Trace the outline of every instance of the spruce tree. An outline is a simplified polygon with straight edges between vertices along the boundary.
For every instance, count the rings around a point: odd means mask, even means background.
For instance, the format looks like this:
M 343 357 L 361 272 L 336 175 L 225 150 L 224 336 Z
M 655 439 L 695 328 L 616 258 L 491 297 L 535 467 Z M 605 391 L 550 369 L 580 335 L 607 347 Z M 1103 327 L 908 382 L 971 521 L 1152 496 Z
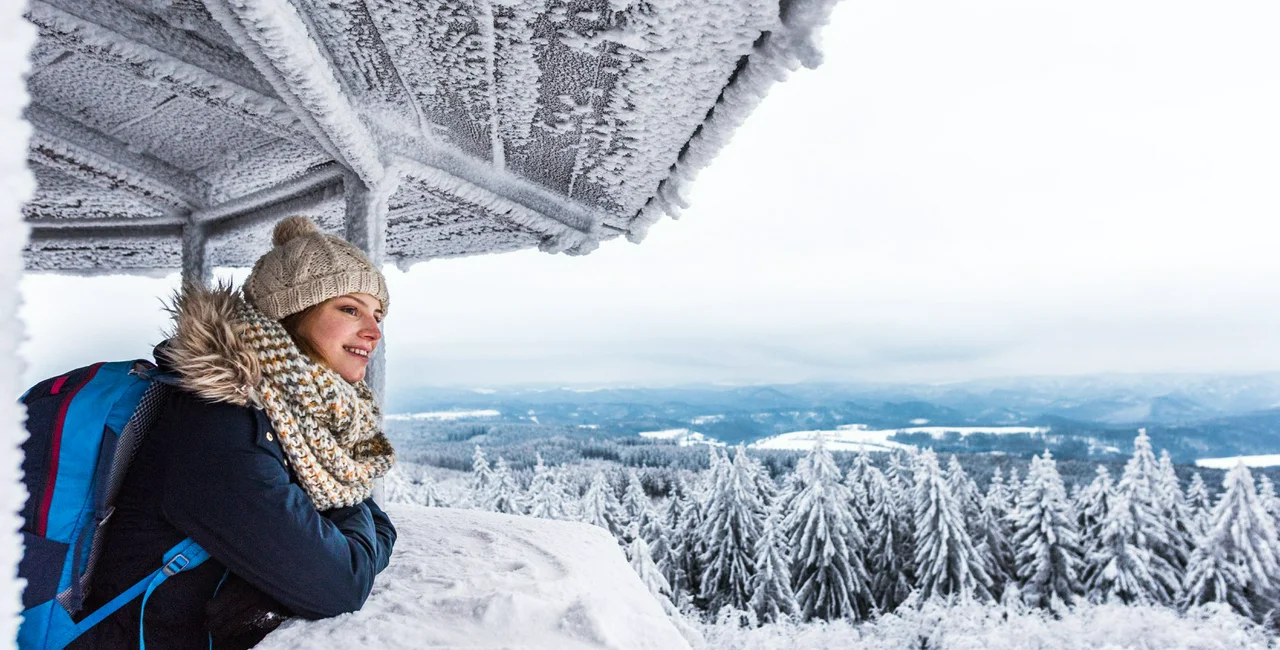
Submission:
M 762 623 L 776 622 L 784 615 L 794 615 L 799 609 L 791 584 L 791 578 L 786 554 L 783 546 L 785 542 L 781 534 L 781 518 L 775 511 L 766 519 L 760 535 L 756 542 L 754 560 L 756 571 L 752 577 L 751 586 L 752 594 L 749 605 Z
M 473 458 L 472 477 L 471 475 L 470 486 L 474 497 L 479 503 L 484 504 L 486 492 L 490 484 L 492 472 L 491 468 L 480 446 L 476 445 L 474 449 Z
M 1174 525 L 1164 517 L 1164 506 L 1157 486 L 1158 464 L 1144 429 L 1140 429 L 1134 443 L 1134 451 L 1115 489 L 1116 494 L 1124 493 L 1134 527 L 1132 543 L 1136 548 L 1147 551 L 1140 556 L 1149 558 L 1149 571 L 1159 588 L 1156 592 L 1135 598 L 1139 602 L 1151 602 L 1168 605 L 1174 602 L 1181 586 L 1179 567 L 1185 564 L 1174 541 Z
M 1113 499 L 1114 483 L 1106 467 L 1100 465 L 1096 467 L 1094 480 L 1082 490 L 1077 501 L 1077 528 L 1080 532 L 1080 544 L 1086 559 L 1086 574 L 1088 574 L 1089 557 L 1097 548 L 1102 538 L 1102 530 Z M 1089 583 L 1087 577 L 1084 582 Z
M 1176 560 L 1175 569 L 1180 577 L 1183 573 L 1194 541 L 1189 511 L 1173 462 L 1167 450 L 1161 450 L 1155 485 L 1157 496 L 1162 507 L 1161 512 L 1169 530 L 1171 549 Z
M 1148 605 L 1156 604 L 1155 598 L 1164 590 L 1152 573 L 1151 550 L 1140 544 L 1134 514 L 1137 510 L 1133 508 L 1127 491 L 1120 491 L 1113 496 L 1108 512 L 1101 523 L 1098 540 L 1088 555 L 1084 581 L 1091 600 L 1100 603 L 1113 602 Z
M 627 473 L 627 483 L 620 504 L 620 512 L 625 530 L 630 530 L 629 526 L 634 525 L 637 530 L 645 526 L 644 515 L 651 510 L 651 503 L 643 488 L 637 473 L 634 469 L 629 469 Z
M 1213 505 L 1201 473 L 1196 472 L 1192 477 L 1187 490 L 1186 498 L 1193 528 L 1193 545 L 1207 530 L 1211 511 Z
M 796 496 L 785 523 L 788 534 L 788 546 L 792 549 L 791 572 L 800 616 L 805 620 L 817 618 L 828 620 L 843 618 L 859 620 L 867 614 L 870 597 L 862 552 L 864 540 L 849 505 L 851 494 L 841 481 L 840 473 L 823 442 L 819 441 L 806 457 L 804 487 Z
M 680 606 L 687 598 L 687 580 L 684 570 L 685 565 L 683 551 L 683 528 L 681 516 L 684 506 L 684 498 L 680 489 L 673 489 L 670 498 L 661 506 L 660 515 L 663 530 L 666 536 L 668 549 L 662 556 L 655 555 L 654 560 L 671 587 L 673 602 Z M 682 483 L 684 479 L 678 479 L 677 486 Z M 648 537 L 645 539 L 652 544 L 652 538 Z
M 713 486 L 700 532 L 706 546 L 701 559 L 703 566 L 700 599 L 707 604 L 708 611 L 715 613 L 727 605 L 739 610 L 746 610 L 753 594 L 751 582 L 755 569 L 756 544 L 761 532 L 765 513 L 758 493 L 752 466 L 743 446 L 739 444 L 733 461 L 722 466 L 719 479 Z
M 1277 496 L 1276 488 L 1270 478 L 1265 474 L 1260 472 L 1257 483 L 1257 496 L 1265 511 L 1269 513 L 1274 520 L 1280 521 L 1280 504 L 1280 500 Z
M 983 600 L 991 600 L 991 580 L 967 530 L 960 505 L 956 501 L 931 449 L 926 449 L 917 456 L 914 468 L 914 540 L 917 587 L 922 599 L 937 597 L 956 596 L 962 598 L 976 597 Z
M 485 504 L 487 509 L 496 512 L 507 514 L 523 514 L 524 510 L 521 502 L 519 488 L 509 466 L 503 457 L 499 456 L 496 467 L 492 473 L 489 486 L 485 493 Z
M 555 473 L 545 466 L 543 459 L 539 453 L 536 458 L 534 473 L 529 489 L 529 515 L 536 517 L 550 519 L 568 519 L 563 491 L 556 479 Z
M 959 507 L 978 557 L 991 580 L 993 597 L 998 600 L 1000 588 L 1012 577 L 1013 564 L 1009 542 L 990 514 L 984 509 L 982 496 L 977 486 L 968 476 L 954 453 L 948 461 L 947 478 L 948 486 Z
M 1074 520 L 1060 476 L 1050 452 L 1046 451 L 1042 457 L 1033 458 L 1013 516 L 1015 535 L 1013 540 L 1016 556 L 1016 569 L 1021 594 L 1028 605 L 1049 608 L 1057 600 L 1067 605 L 1072 605 L 1082 593 L 1080 582 L 1081 554 Z
M 701 593 L 701 577 L 703 572 L 702 557 L 706 550 L 705 540 L 699 535 L 704 518 L 702 502 L 706 498 L 705 493 L 707 482 L 699 481 L 694 486 L 687 486 L 687 496 L 680 504 L 679 525 L 677 537 L 679 541 L 673 541 L 674 554 L 680 561 L 679 570 L 683 577 L 683 588 L 689 596 L 694 597 Z
M 597 471 L 593 477 L 586 493 L 583 497 L 581 504 L 581 515 L 584 522 L 601 527 L 608 531 L 617 539 L 622 540 L 621 518 L 619 513 L 620 507 L 616 496 L 603 471 Z
M 872 604 L 881 613 L 893 612 L 910 595 L 914 581 L 912 565 L 913 554 L 911 521 L 912 511 L 899 509 L 891 484 L 884 474 L 872 466 L 867 475 L 868 497 L 870 508 L 867 533 L 868 545 L 867 555 L 868 571 L 871 581 Z
M 651 594 L 663 604 L 665 611 L 671 611 L 671 588 L 652 558 L 649 546 L 643 535 L 633 529 L 627 535 L 633 539 L 627 546 L 627 553 L 632 567 Z
M 1277 592 L 1280 588 L 1280 558 L 1277 554 L 1277 532 L 1275 523 L 1258 498 L 1250 472 L 1241 461 L 1224 478 L 1224 490 L 1212 511 L 1207 531 L 1199 540 L 1189 562 L 1182 601 L 1184 607 L 1210 602 L 1226 602 L 1242 615 L 1258 620 L 1278 605 Z

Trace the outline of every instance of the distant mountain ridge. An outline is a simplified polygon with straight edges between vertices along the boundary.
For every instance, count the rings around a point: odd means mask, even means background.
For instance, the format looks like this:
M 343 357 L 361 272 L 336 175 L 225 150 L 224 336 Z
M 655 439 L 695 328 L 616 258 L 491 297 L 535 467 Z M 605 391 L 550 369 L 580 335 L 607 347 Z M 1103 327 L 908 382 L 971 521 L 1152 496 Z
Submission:
M 754 441 L 787 432 L 830 429 L 860 423 L 875 429 L 897 429 L 923 425 L 948 427 L 1048 426 L 1051 432 L 1036 440 L 1023 436 L 972 436 L 954 440 L 943 438 L 934 448 L 1009 453 L 1049 448 L 1072 457 L 1127 453 L 1136 428 L 1146 428 L 1157 445 L 1166 448 L 1182 463 L 1201 457 L 1280 452 L 1280 374 L 1236 377 L 1168 376 L 1115 376 L 979 381 L 940 385 L 856 385 L 817 383 L 787 385 L 575 388 L 567 387 L 486 387 L 482 389 L 430 388 L 390 393 L 388 413 L 495 408 L 504 420 L 599 430 L 601 435 L 623 435 L 685 427 L 729 444 Z

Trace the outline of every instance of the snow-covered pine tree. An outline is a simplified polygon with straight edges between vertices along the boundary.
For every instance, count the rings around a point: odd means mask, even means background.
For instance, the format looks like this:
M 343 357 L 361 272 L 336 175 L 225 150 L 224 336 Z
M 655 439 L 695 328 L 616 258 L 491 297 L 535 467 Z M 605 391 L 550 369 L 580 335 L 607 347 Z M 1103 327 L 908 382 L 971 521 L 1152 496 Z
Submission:
M 1157 485 L 1159 468 L 1145 429 L 1140 429 L 1134 443 L 1134 451 L 1115 488 L 1116 495 L 1122 493 L 1126 496 L 1134 529 L 1131 543 L 1138 548 L 1148 550 L 1149 571 L 1159 588 L 1157 593 L 1135 598 L 1139 602 L 1151 602 L 1168 605 L 1174 603 L 1181 587 L 1181 576 L 1178 567 L 1186 564 L 1172 540 L 1174 526 L 1163 517 L 1164 508 Z M 1118 506 L 1114 501 L 1111 509 Z
M 791 578 L 781 530 L 781 516 L 775 511 L 766 519 L 756 543 L 754 559 L 756 572 L 752 577 L 751 586 L 752 595 L 748 604 L 762 623 L 777 622 L 782 615 L 792 616 L 799 610 L 791 584 Z
M 1079 577 L 1082 560 L 1075 523 L 1062 481 L 1050 452 L 1046 450 L 1042 457 L 1033 458 L 1013 516 L 1015 533 L 1013 543 L 1015 550 L 1019 589 L 1027 605 L 1048 608 L 1057 600 L 1068 606 L 1073 604 L 1082 593 Z
M 993 516 L 1002 519 L 1014 508 L 1014 491 L 1006 484 L 1000 467 L 995 467 L 984 500 L 987 507 Z
M 851 495 L 851 506 L 856 520 L 861 530 L 866 530 L 869 516 L 870 505 L 868 499 L 866 480 L 868 472 L 871 467 L 869 457 L 864 448 L 855 455 L 854 460 L 845 476 L 845 484 Z
M 925 449 L 916 456 L 914 468 L 914 542 L 917 588 L 921 598 L 956 596 L 960 598 L 976 597 L 986 601 L 992 599 L 990 578 L 969 534 L 959 505 L 952 494 L 932 449 Z
M 488 489 L 484 492 L 486 508 L 492 511 L 507 514 L 524 514 L 524 509 L 521 497 L 520 489 L 508 464 L 503 457 L 499 456 L 495 468 L 492 473 Z
M 755 572 L 755 550 L 765 515 L 757 490 L 752 465 L 742 444 L 736 449 L 733 461 L 722 466 L 720 479 L 714 485 L 707 504 L 705 518 L 700 529 L 700 537 L 704 540 L 706 547 L 701 559 L 703 567 L 700 598 L 706 605 L 709 612 L 715 613 L 726 606 L 745 611 L 752 596 L 751 579 Z
M 1103 526 L 1113 498 L 1114 482 L 1106 466 L 1098 465 L 1095 471 L 1095 479 L 1081 491 L 1076 504 L 1076 512 L 1077 528 L 1080 534 L 1080 545 L 1084 553 L 1087 575 L 1090 554 L 1096 550 L 1101 539 Z M 1089 583 L 1086 577 L 1085 584 Z
M 762 507 L 766 513 L 773 510 L 780 494 L 778 487 L 770 475 L 766 466 L 755 458 L 748 456 L 748 460 L 750 464 L 754 485 Z
M 873 466 L 867 473 L 868 498 L 870 506 L 867 534 L 868 546 L 866 557 L 871 584 L 873 606 L 881 613 L 893 611 L 910 595 L 914 581 L 913 574 L 913 554 L 911 525 L 912 511 L 899 509 L 891 484 L 884 474 Z
M 682 514 L 685 506 L 684 494 L 687 490 L 682 477 L 675 482 L 678 487 L 672 490 L 670 497 L 661 507 L 660 512 L 662 527 L 667 537 L 668 551 L 661 557 L 655 555 L 654 560 L 671 587 L 673 601 L 678 605 L 682 604 L 689 598 L 686 575 L 684 570 L 685 564 Z M 647 542 L 653 539 L 647 537 Z
M 680 570 L 683 575 L 683 587 L 691 597 L 700 593 L 703 568 L 701 558 L 705 552 L 706 546 L 699 532 L 704 518 L 702 502 L 708 498 L 704 494 L 707 489 L 706 481 L 700 481 L 691 486 L 686 486 L 686 496 L 681 503 L 678 532 L 675 536 L 679 541 L 672 541 L 676 557 L 680 559 Z
M 641 517 L 643 524 L 639 531 L 646 541 L 652 558 L 659 571 L 666 577 L 666 571 L 664 567 L 670 566 L 673 552 L 673 546 L 664 518 L 664 512 L 660 512 L 650 505 Z M 674 587 L 668 578 L 668 585 L 673 587 L 671 595 L 674 599 Z
M 1007 539 L 994 520 L 984 509 L 982 496 L 976 484 L 968 476 L 955 454 L 949 457 L 946 475 L 949 488 L 958 505 L 970 536 L 974 544 L 976 553 L 991 580 L 994 598 L 998 600 L 1000 588 L 1013 576 L 1013 568 L 1011 550 Z M 996 554 L 1005 554 L 1000 558 Z
M 1192 477 L 1187 489 L 1186 498 L 1193 528 L 1193 548 L 1195 543 L 1208 529 L 1209 518 L 1213 505 L 1206 485 L 1200 472 L 1196 472 Z
M 581 517 L 584 522 L 601 527 L 608 531 L 618 539 L 622 540 L 623 532 L 620 527 L 621 519 L 619 512 L 620 508 L 618 501 L 613 489 L 603 471 L 597 471 L 594 475 L 587 490 L 581 502 Z
M 627 473 L 627 483 L 620 504 L 620 512 L 625 526 L 627 531 L 632 524 L 638 530 L 646 525 L 644 519 L 646 513 L 652 510 L 651 503 L 643 488 L 642 484 L 635 469 L 629 469 Z
M 1171 457 L 1167 450 L 1161 450 L 1155 485 L 1157 496 L 1162 507 L 1162 514 L 1169 527 L 1170 543 L 1178 562 L 1175 567 L 1180 577 L 1185 571 L 1186 563 L 1194 542 L 1189 510 Z
M 538 453 L 528 493 L 530 516 L 549 519 L 568 519 L 562 487 L 558 484 L 555 473 L 545 466 L 543 458 Z
M 1280 588 L 1280 564 L 1275 523 L 1258 498 L 1250 472 L 1243 463 L 1239 463 L 1224 477 L 1224 490 L 1212 511 L 1207 531 L 1199 540 L 1192 554 L 1186 574 L 1182 602 L 1183 606 L 1192 606 L 1208 602 L 1226 602 L 1243 615 L 1257 620 L 1277 605 L 1277 593 Z
M 1133 508 L 1127 492 L 1118 491 L 1112 498 L 1109 508 L 1099 528 L 1098 539 L 1087 555 L 1084 580 L 1090 599 L 1098 603 L 1114 602 L 1149 605 L 1153 604 L 1163 589 L 1152 572 L 1151 551 L 1138 543 L 1134 514 L 1137 510 Z
M 633 526 L 628 535 L 632 540 L 626 547 L 631 566 L 654 597 L 664 604 L 664 612 L 674 609 L 671 605 L 671 588 L 665 577 L 658 568 L 652 557 L 649 546 L 642 534 Z
M 804 487 L 796 496 L 784 523 L 788 545 L 792 552 L 791 573 L 800 616 L 805 620 L 817 618 L 828 620 L 843 618 L 859 620 L 869 612 L 870 595 L 862 550 L 864 545 L 863 531 L 859 530 L 849 505 L 851 496 L 842 482 L 839 470 L 823 442 L 819 441 L 806 457 Z
M 1257 496 L 1265 511 L 1269 513 L 1274 520 L 1280 521 L 1280 500 L 1277 496 L 1276 488 L 1270 478 L 1264 473 L 1260 472 L 1257 482 Z
M 485 495 L 491 481 L 492 470 L 480 446 L 476 444 L 473 455 L 473 464 L 470 485 L 474 500 L 478 503 L 485 504 Z

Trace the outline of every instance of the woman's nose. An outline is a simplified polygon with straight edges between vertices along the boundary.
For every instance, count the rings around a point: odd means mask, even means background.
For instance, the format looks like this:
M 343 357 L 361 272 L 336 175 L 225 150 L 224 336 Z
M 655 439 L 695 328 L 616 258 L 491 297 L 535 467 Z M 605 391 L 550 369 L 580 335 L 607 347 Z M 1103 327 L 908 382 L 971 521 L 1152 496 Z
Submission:
M 376 319 L 372 318 L 366 319 L 366 321 L 361 333 L 363 336 L 371 341 L 379 341 L 382 335 L 380 327 Z

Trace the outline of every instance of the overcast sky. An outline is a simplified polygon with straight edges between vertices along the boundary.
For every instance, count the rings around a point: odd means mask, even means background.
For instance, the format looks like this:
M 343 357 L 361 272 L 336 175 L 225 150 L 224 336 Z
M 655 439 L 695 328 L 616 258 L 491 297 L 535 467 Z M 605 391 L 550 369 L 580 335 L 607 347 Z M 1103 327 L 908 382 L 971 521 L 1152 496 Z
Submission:
M 388 270 L 393 306 L 386 325 L 390 383 L 484 386 L 521 382 L 593 383 L 778 382 L 823 379 L 946 381 L 980 377 L 1125 372 L 1241 373 L 1280 370 L 1280 64 L 1280 4 L 1270 0 L 1073 0 L 943 1 L 845 0 L 824 32 L 825 64 L 777 86 L 692 189 L 691 207 L 679 221 L 662 220 L 639 247 L 619 239 L 580 259 L 532 252 L 420 263 L 407 273 Z M 28 383 L 76 364 L 146 354 L 164 322 L 155 297 L 170 292 L 177 279 L 28 277 L 23 285 Z

